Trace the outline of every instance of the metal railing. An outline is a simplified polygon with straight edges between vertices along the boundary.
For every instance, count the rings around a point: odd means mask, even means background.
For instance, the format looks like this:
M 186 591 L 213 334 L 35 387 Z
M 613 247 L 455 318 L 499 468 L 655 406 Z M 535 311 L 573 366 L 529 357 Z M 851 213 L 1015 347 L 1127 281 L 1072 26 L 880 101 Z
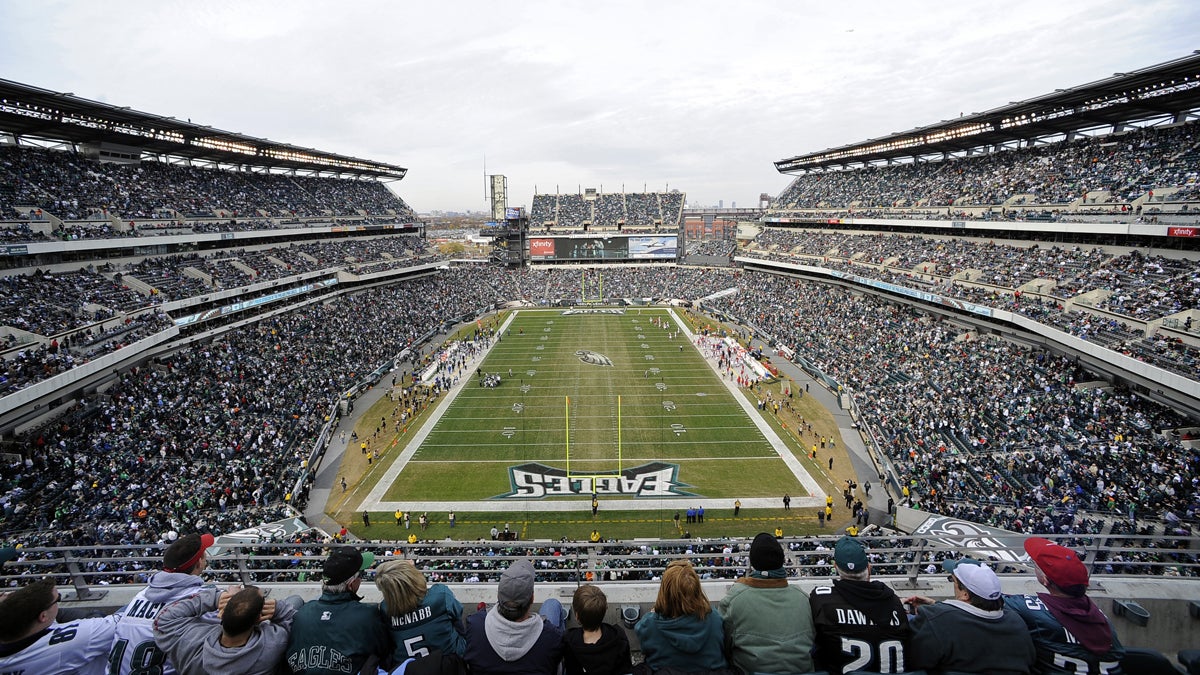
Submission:
M 746 575 L 750 539 L 708 539 L 704 540 L 644 540 L 592 543 L 537 541 L 431 541 L 412 543 L 387 541 L 353 542 L 359 549 L 373 551 L 379 561 L 401 557 L 413 560 L 433 581 L 448 583 L 494 582 L 513 559 L 532 558 L 540 581 L 559 583 L 656 581 L 671 560 L 690 559 L 703 579 L 733 579 Z M 0 583 L 9 586 L 31 576 L 53 576 L 60 585 L 75 587 L 80 599 L 98 599 L 108 587 L 144 585 L 161 566 L 163 546 L 103 546 L 92 548 L 66 547 L 21 549 L 20 556 L 3 567 Z M 982 537 L 950 543 L 945 537 L 890 536 L 860 538 L 867 547 L 875 576 L 904 576 L 914 582 L 923 575 L 945 576 L 938 562 L 965 555 L 992 562 L 1000 575 L 1030 575 L 1021 546 L 1024 536 Z M 1156 577 L 1195 578 L 1200 583 L 1200 537 L 1079 535 L 1053 538 L 1081 553 L 1095 577 L 1130 575 Z M 266 542 L 222 547 L 209 552 L 206 578 L 217 583 L 256 584 L 310 582 L 317 585 L 330 546 L 347 545 L 320 541 L 305 543 Z M 832 577 L 832 552 L 836 537 L 782 538 L 790 577 Z

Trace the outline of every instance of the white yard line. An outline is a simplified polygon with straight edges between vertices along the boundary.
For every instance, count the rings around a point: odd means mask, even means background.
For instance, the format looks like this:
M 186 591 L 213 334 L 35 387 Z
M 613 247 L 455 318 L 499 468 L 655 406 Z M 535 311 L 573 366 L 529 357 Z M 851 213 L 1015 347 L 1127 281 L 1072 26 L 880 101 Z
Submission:
M 466 385 L 472 382 L 475 370 L 497 342 L 494 342 L 471 362 L 457 384 L 453 386 L 444 398 L 436 407 L 427 420 L 410 440 L 399 456 L 376 483 L 364 502 L 365 508 L 380 507 L 385 493 L 415 454 L 457 396 Z M 502 335 L 520 312 L 519 310 L 511 313 L 498 330 L 498 335 Z
M 384 495 L 415 454 L 461 391 L 469 384 L 476 369 L 491 350 L 491 345 L 474 360 L 421 427 L 411 438 L 397 459 L 390 465 L 363 502 L 362 508 L 371 511 L 483 511 L 520 513 L 523 509 L 544 512 L 590 511 L 590 496 L 565 499 L 540 500 L 502 499 L 464 501 L 384 501 Z M 705 358 L 711 369 L 733 395 L 747 415 L 797 479 L 811 495 L 807 497 L 792 496 L 792 503 L 796 508 L 824 506 L 825 494 L 770 426 L 750 408 L 749 402 L 739 394 L 735 385 L 723 379 L 714 362 Z M 731 509 L 733 500 L 681 496 L 666 498 L 601 498 L 602 507 L 633 511 L 676 510 L 690 506 L 702 506 L 707 509 Z M 778 508 L 782 503 L 780 498 L 741 498 L 743 508 Z M 691 342 L 694 335 L 671 308 L 668 313 Z M 522 310 L 511 313 L 499 330 L 504 333 Z M 761 458 L 718 458 L 744 460 Z M 499 460 L 511 465 L 513 460 Z
M 716 362 L 706 357 L 704 359 L 718 378 L 727 388 L 748 416 L 771 445 L 785 464 L 797 479 L 813 497 L 813 503 L 825 503 L 825 494 L 816 481 L 807 471 L 771 426 L 752 408 L 748 399 L 741 395 L 735 382 L 725 378 L 719 370 Z M 674 309 L 670 309 L 669 314 L 694 346 L 694 335 L 686 324 L 676 313 Z M 806 502 L 793 497 L 793 502 L 804 505 Z

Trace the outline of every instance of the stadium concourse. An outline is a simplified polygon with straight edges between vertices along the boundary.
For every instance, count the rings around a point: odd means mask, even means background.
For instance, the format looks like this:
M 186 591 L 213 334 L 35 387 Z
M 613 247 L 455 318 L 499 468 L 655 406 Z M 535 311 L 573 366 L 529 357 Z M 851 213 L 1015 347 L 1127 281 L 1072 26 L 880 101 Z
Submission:
M 410 439 L 398 458 L 376 482 L 357 510 L 380 511 L 468 511 L 501 512 L 513 510 L 517 506 L 510 501 L 430 501 L 410 502 L 385 500 L 384 495 L 460 391 L 474 381 L 472 375 L 488 352 L 483 350 L 470 361 L 467 368 L 455 373 L 456 380 L 418 432 Z M 789 470 L 808 492 L 808 496 L 797 496 L 790 498 L 796 507 L 824 505 L 826 495 L 777 434 L 753 408 L 749 400 L 738 394 L 738 383 L 720 376 L 715 359 L 707 358 L 706 362 L 766 438 Z M 616 508 L 633 511 L 653 511 L 699 505 L 711 510 L 730 508 L 731 500 L 687 497 L 670 499 L 642 498 L 622 501 Z M 546 500 L 538 503 L 537 511 L 558 512 L 590 510 L 590 496 L 573 500 Z M 779 506 L 781 495 L 777 497 L 741 499 L 743 509 L 772 508 Z M 690 342 L 696 342 L 697 336 L 674 311 L 670 316 Z M 325 471 L 317 477 L 316 489 L 333 489 L 333 471 Z M 508 331 L 519 310 L 508 316 L 499 329 L 501 333 Z M 328 460 L 332 469 L 340 458 L 333 457 Z M 321 502 L 314 498 L 309 504 Z

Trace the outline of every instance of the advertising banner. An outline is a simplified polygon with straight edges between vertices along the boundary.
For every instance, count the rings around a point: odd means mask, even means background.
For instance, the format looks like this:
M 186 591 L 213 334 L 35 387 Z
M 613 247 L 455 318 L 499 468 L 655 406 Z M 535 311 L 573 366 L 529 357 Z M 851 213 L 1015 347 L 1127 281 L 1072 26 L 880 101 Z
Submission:
M 628 240 L 629 257 L 635 259 L 674 259 L 677 255 L 677 235 L 666 235 L 662 236 L 631 236 Z
M 532 259 L 553 259 L 555 256 L 555 239 L 529 239 L 530 251 L 530 255 Z

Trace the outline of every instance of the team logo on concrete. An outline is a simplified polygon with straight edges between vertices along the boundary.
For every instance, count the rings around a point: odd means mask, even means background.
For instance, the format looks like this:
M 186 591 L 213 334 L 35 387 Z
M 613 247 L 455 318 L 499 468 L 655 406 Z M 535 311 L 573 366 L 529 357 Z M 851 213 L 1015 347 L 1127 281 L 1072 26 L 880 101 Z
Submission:
M 530 463 L 509 467 L 511 492 L 494 497 L 494 499 L 537 499 L 556 496 L 623 495 L 646 497 L 697 496 L 682 489 L 692 486 L 677 481 L 678 465 L 659 462 L 654 462 L 631 468 L 611 475 L 589 476 L 568 476 L 565 470 L 538 463 Z
M 1016 546 L 1011 543 L 1022 539 L 1022 535 L 1003 529 L 961 520 L 956 518 L 934 514 L 928 516 L 913 530 L 913 534 L 922 535 L 939 544 L 972 555 L 978 559 L 1008 562 L 1025 562 L 1029 557 Z
M 579 350 L 575 352 L 581 361 L 588 364 L 600 366 L 614 366 L 612 362 L 607 356 L 588 350 Z

